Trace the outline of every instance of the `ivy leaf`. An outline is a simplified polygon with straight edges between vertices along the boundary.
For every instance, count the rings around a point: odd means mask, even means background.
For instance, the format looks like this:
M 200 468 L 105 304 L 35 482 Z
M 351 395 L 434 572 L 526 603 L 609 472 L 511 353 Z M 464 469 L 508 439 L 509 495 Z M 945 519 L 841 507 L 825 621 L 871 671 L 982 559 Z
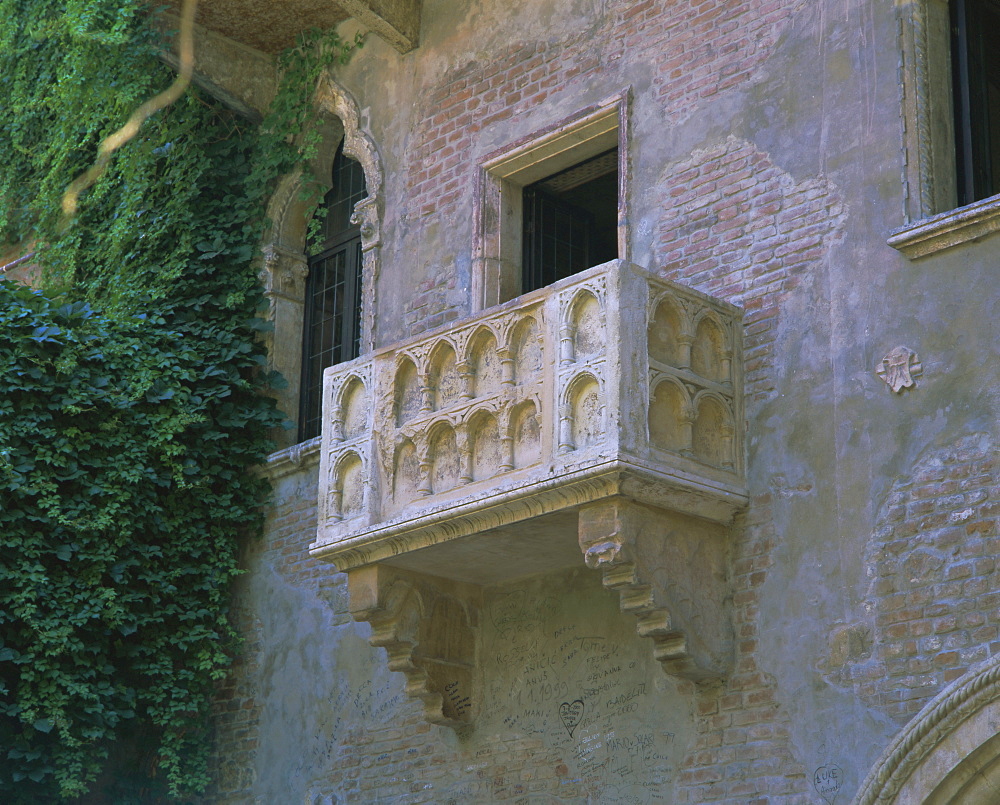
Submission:
M 34 329 L 30 338 L 37 343 L 43 343 L 52 342 L 59 343 L 55 337 L 63 332 L 61 328 L 52 326 L 41 326 Z

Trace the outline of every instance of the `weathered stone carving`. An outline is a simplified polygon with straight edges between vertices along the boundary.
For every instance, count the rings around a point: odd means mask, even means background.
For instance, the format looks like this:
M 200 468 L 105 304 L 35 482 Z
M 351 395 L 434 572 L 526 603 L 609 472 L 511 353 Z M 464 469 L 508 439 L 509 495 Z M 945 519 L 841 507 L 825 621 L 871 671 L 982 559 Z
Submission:
M 292 301 L 301 302 L 304 296 L 305 282 L 308 275 L 308 267 L 304 254 L 287 250 L 270 243 L 263 251 L 263 265 L 260 277 L 264 287 L 266 297 L 271 301 L 277 295 Z
M 359 227 L 362 240 L 362 250 L 366 252 L 381 245 L 380 221 L 378 211 L 378 200 L 372 196 L 368 196 L 357 203 L 350 219 L 351 223 Z
M 642 506 L 623 498 L 613 498 L 581 508 L 579 520 L 579 541 L 587 566 L 602 572 L 604 586 L 619 593 L 622 610 L 637 617 L 637 634 L 653 641 L 654 655 L 667 673 L 698 680 L 722 676 L 729 664 L 732 648 L 726 590 L 727 529 L 695 518 Z
M 895 804 L 932 802 L 975 803 L 992 801 L 997 789 L 997 760 L 1000 755 L 1000 748 L 997 744 L 997 720 L 1000 715 L 1000 658 L 994 656 L 974 667 L 931 699 L 892 741 L 869 771 L 853 801 L 853 805 Z
M 423 702 L 426 720 L 444 726 L 457 727 L 470 723 L 473 713 L 472 691 L 475 644 L 474 639 L 480 605 L 478 590 L 462 584 L 416 576 L 380 564 L 360 569 L 349 576 L 350 605 L 352 616 L 371 625 L 370 645 L 386 649 L 389 669 L 406 675 L 406 694 Z
M 604 584 L 621 595 L 623 608 L 637 615 L 638 634 L 653 638 L 655 654 L 668 672 L 699 680 L 724 674 L 731 646 L 725 603 L 725 534 L 734 514 L 744 507 L 740 322 L 739 310 L 653 276 L 631 264 L 613 260 L 453 326 L 326 370 L 319 526 L 311 552 L 352 575 L 384 567 L 473 584 L 564 567 L 573 555 L 604 574 Z M 388 623 L 384 611 L 359 606 L 357 617 Z M 406 642 L 397 636 L 383 641 L 395 652 Z
M 883 379 L 893 392 L 898 393 L 903 389 L 915 386 L 915 378 L 922 374 L 922 366 L 916 353 L 905 346 L 900 346 L 889 352 L 879 363 L 876 368 L 876 373 Z

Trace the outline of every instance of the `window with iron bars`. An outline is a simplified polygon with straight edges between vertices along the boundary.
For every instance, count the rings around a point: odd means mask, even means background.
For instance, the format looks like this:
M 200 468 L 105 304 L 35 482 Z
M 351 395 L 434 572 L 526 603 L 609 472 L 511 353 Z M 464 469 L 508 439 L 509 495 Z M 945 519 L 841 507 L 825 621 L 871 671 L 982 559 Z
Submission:
M 525 187 L 523 191 L 523 224 L 522 293 L 540 288 L 588 268 L 618 257 L 617 234 L 618 210 L 618 149 L 614 148 Z
M 319 436 L 321 428 L 323 369 L 359 356 L 361 339 L 362 247 L 359 227 L 349 221 L 356 203 L 367 196 L 362 165 L 344 155 L 342 143 L 334 158 L 331 190 L 326 195 L 317 215 L 322 215 L 319 239 L 308 262 L 303 332 L 302 373 L 299 424 L 299 441 Z

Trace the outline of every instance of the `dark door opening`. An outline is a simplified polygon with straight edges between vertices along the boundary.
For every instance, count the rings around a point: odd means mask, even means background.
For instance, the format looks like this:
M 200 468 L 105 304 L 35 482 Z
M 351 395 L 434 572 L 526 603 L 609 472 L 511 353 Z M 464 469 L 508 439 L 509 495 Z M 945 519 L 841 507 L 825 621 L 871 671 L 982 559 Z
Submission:
M 951 0 L 953 88 L 955 128 L 958 204 L 963 205 L 1000 193 L 1000 2 L 996 0 Z

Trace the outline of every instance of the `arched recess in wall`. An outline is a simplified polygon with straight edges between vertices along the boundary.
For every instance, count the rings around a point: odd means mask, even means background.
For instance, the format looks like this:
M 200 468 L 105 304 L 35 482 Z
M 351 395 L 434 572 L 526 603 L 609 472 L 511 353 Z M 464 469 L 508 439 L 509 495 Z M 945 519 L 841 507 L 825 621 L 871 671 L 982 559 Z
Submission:
M 373 141 L 360 127 L 360 116 L 357 102 L 326 71 L 320 78 L 314 98 L 315 124 L 321 135 L 321 144 L 311 170 L 321 186 L 313 188 L 306 187 L 306 180 L 300 172 L 281 177 L 268 205 L 267 214 L 270 226 L 262 245 L 263 263 L 261 277 L 269 304 L 268 317 L 274 325 L 267 344 L 270 368 L 281 373 L 288 386 L 277 394 L 279 406 L 289 416 L 296 416 L 301 392 L 301 354 L 306 281 L 308 274 L 306 240 L 308 227 L 307 202 L 303 200 L 303 190 L 318 191 L 321 195 L 329 189 L 334 155 L 342 142 L 344 154 L 359 163 L 363 171 L 368 195 L 356 204 L 352 222 L 359 225 L 362 243 L 361 353 L 369 351 L 374 347 L 377 310 L 375 289 L 381 266 L 381 229 L 384 177 L 381 161 Z M 287 442 L 294 441 L 294 430 L 278 436 Z
M 995 656 L 955 681 L 934 697 L 892 741 L 869 772 L 854 801 L 854 805 L 989 805 L 1000 802 L 1000 656 Z

